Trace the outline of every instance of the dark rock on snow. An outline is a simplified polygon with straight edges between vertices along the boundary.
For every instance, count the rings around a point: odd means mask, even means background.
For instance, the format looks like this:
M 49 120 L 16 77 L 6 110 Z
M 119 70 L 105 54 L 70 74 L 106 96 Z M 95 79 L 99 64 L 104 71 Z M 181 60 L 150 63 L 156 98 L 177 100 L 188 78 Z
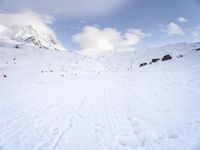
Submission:
M 172 59 L 172 56 L 168 55 L 165 55 L 162 59 L 162 61 L 164 61 Z
M 176 58 L 180 58 L 184 56 L 183 55 L 180 55 L 176 56 Z
M 18 45 L 15 46 L 16 49 L 20 49 L 20 46 Z
M 147 65 L 147 63 L 143 63 L 139 65 L 141 66 L 139 67 L 142 67 L 146 65 Z
M 153 58 L 151 62 L 154 63 L 160 60 L 160 58 Z

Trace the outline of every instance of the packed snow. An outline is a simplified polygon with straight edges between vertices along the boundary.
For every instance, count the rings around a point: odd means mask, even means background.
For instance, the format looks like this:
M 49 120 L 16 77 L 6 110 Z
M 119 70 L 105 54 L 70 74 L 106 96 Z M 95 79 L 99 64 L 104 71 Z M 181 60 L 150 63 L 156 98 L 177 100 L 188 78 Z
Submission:
M 0 44 L 0 150 L 26 150 L 30 149 L 39 150 L 127 150 L 200 150 L 200 144 L 200 58 L 199 43 L 186 44 L 186 43 L 157 48 L 138 50 L 131 52 L 110 52 L 102 53 L 96 56 L 88 56 L 83 53 L 79 52 L 56 51 L 49 48 L 40 47 L 26 43 L 16 48 L 16 42 L 4 42 Z M 162 61 L 162 57 L 168 54 L 173 58 L 166 61 Z M 153 58 L 159 58 L 160 60 L 154 63 L 149 64 Z M 144 67 L 139 67 L 140 63 L 148 63 Z M 1 26 L 0 30 L 4 30 Z

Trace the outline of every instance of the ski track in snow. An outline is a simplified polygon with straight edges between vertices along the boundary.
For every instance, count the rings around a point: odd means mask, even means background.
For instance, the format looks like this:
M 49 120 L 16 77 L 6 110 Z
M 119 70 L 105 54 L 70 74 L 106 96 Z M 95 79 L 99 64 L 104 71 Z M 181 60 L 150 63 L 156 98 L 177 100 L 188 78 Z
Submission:
M 161 142 L 168 140 L 173 143 L 173 139 L 176 144 L 183 145 L 189 149 L 194 148 L 193 144 L 189 144 L 181 139 L 175 140 L 180 137 L 178 130 L 172 133 L 162 132 L 155 135 L 149 131 L 148 124 L 155 126 L 158 121 L 165 127 L 170 128 L 171 126 L 165 125 L 161 120 L 166 120 L 177 123 L 172 127 L 183 130 L 180 134 L 190 137 L 191 135 L 186 128 L 178 126 L 183 123 L 179 121 L 174 117 L 167 114 L 170 112 L 155 109 L 140 96 L 135 89 L 126 88 L 127 85 L 126 80 L 117 83 L 116 81 L 106 77 L 107 86 L 104 86 L 101 78 L 90 83 L 87 86 L 81 87 L 87 89 L 79 95 L 78 91 L 78 86 L 67 90 L 59 90 L 61 94 L 57 98 L 53 98 L 49 103 L 45 100 L 37 103 L 33 107 L 30 114 L 26 113 L 26 109 L 15 115 L 12 121 L 8 125 L 8 126 L 1 129 L 1 134 L 16 127 L 13 133 L 8 132 L 7 138 L 3 139 L 4 135 L 1 141 L 1 149 L 12 149 L 14 146 L 17 149 L 50 149 L 54 150 L 61 149 L 98 149 L 113 150 L 117 149 L 121 150 L 126 149 L 171 149 L 167 146 Z M 193 143 L 198 144 L 200 138 L 198 135 L 193 137 Z M 94 88 L 100 87 L 97 92 Z M 111 88 L 118 86 L 115 90 Z M 82 135 L 81 131 L 86 130 Z M 83 141 L 79 141 L 80 137 Z M 84 140 L 84 138 L 88 138 L 88 140 Z M 123 83 L 125 85 L 119 85 Z
M 6 79 L 0 79 L 0 105 L 0 150 L 70 150 L 173 150 L 177 149 L 186 150 L 200 150 L 200 109 L 199 95 L 200 81 L 199 77 L 200 73 L 199 65 L 180 67 L 184 65 L 184 62 L 168 63 L 164 64 L 145 68 L 141 68 L 131 71 L 114 72 L 106 70 L 102 70 L 97 67 L 80 73 L 75 69 L 79 63 L 72 67 L 65 67 L 70 70 L 64 73 L 57 70 L 64 70 L 58 65 L 65 59 L 61 60 L 55 66 L 47 64 L 49 70 L 54 68 L 54 72 L 49 72 L 41 73 L 40 71 L 45 69 L 45 65 L 41 68 L 35 68 L 29 69 L 29 67 L 19 65 L 17 69 L 5 66 L 6 55 L 3 62 L 0 59 L 0 65 L 11 75 Z M 23 72 L 23 67 L 28 70 Z M 102 75 L 97 72 L 101 70 Z M 70 63 L 74 62 L 71 59 Z

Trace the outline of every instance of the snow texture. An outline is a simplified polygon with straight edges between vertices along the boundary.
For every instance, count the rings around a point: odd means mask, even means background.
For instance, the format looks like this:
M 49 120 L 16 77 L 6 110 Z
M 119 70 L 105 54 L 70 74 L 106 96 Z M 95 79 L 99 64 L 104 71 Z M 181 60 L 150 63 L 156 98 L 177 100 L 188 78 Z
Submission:
M 98 56 L 92 57 L 79 53 L 63 51 L 56 51 L 49 49 L 41 48 L 25 44 L 20 47 L 14 47 L 12 42 L 0 42 L 0 150 L 27 150 L 31 149 L 36 150 L 145 150 L 200 150 L 200 113 L 200 52 L 195 50 L 200 47 L 200 43 L 186 44 L 186 43 L 167 46 L 160 48 L 137 50 L 133 52 L 110 52 L 99 54 Z M 166 61 L 160 61 L 150 64 L 151 58 L 161 58 L 167 54 L 171 55 L 173 59 Z M 139 64 L 146 62 L 149 64 L 139 68 Z M 0 31 L 5 30 L 4 27 L 0 27 Z M 182 55 L 184 57 L 176 57 Z M 27 30 L 32 29 L 28 27 Z

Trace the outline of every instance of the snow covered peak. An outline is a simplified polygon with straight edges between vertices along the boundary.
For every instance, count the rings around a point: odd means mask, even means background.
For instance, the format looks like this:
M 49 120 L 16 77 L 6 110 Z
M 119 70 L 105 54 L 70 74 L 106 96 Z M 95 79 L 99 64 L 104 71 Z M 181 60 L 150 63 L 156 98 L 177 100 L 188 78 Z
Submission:
M 36 46 L 42 48 L 60 50 L 65 50 L 57 39 L 55 34 L 53 30 L 46 23 L 51 21 L 47 20 L 49 21 L 46 20 L 41 16 L 32 12 L 25 12 L 27 13 L 11 14 L 0 14 L 0 42 L 3 43 L 7 42 L 20 45 L 24 45 L 24 44 L 32 46 Z

